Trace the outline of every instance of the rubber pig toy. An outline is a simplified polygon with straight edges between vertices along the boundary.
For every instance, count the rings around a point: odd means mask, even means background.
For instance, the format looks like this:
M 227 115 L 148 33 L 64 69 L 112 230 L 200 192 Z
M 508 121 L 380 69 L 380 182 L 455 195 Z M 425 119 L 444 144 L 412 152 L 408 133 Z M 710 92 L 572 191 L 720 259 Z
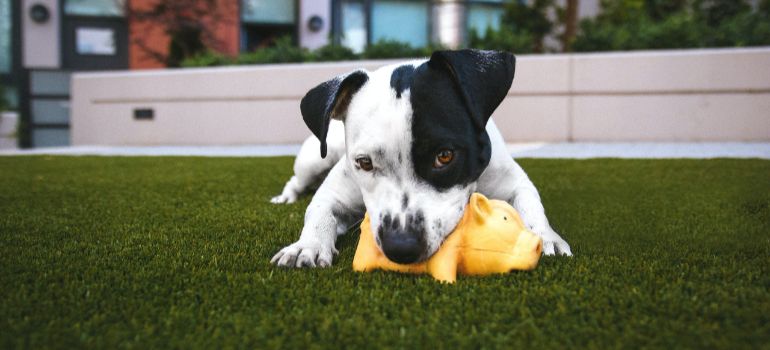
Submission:
M 531 270 L 536 267 L 542 252 L 542 240 L 536 235 L 526 229 L 517 211 L 509 203 L 498 200 L 490 200 L 478 193 L 473 193 L 463 216 L 453 232 L 448 236 L 434 255 L 424 262 L 405 265 L 391 262 L 375 244 L 368 213 L 361 224 L 361 234 L 353 262 L 353 270 L 364 272 L 378 269 L 417 274 L 429 274 L 439 281 L 451 283 L 455 282 L 457 273 L 464 275 L 484 275 L 506 273 L 515 270 Z

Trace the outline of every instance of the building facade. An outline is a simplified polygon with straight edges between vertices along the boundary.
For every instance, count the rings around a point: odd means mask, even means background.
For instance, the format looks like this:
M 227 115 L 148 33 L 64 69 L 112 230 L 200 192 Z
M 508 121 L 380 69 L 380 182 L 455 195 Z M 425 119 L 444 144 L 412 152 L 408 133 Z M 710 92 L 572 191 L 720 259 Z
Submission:
M 397 40 L 417 47 L 435 43 L 448 47 L 461 47 L 470 29 L 498 28 L 506 0 L 178 0 L 0 0 L 0 81 L 11 107 L 19 111 L 22 126 L 18 133 L 22 148 L 69 145 L 69 94 L 71 73 L 80 71 L 164 68 L 174 64 L 174 57 L 185 50 L 191 50 L 189 36 L 193 36 L 207 48 L 231 56 L 270 45 L 279 37 L 290 36 L 298 45 L 313 49 L 332 43 L 344 45 L 359 53 L 369 44 L 382 40 Z M 581 16 L 595 12 L 599 0 L 581 2 Z

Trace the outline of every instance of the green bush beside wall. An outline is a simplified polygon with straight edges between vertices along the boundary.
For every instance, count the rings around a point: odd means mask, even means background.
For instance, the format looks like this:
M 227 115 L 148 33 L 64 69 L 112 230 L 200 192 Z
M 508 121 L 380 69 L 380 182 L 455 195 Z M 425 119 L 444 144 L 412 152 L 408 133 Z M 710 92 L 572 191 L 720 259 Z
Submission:
M 312 51 L 295 46 L 289 37 L 285 37 L 276 41 L 274 46 L 260 49 L 231 58 L 212 51 L 186 59 L 182 62 L 181 67 L 200 67 L 230 65 L 243 65 L 281 63 L 343 61 L 369 59 L 412 58 L 429 56 L 434 50 L 441 49 L 437 46 L 428 46 L 421 48 L 413 48 L 409 44 L 396 41 L 380 41 L 374 44 L 367 46 L 363 53 L 357 54 L 350 49 L 340 45 L 331 44 Z
M 600 15 L 580 21 L 578 35 L 571 40 L 573 51 L 582 52 L 721 47 L 738 47 L 770 45 L 770 0 L 762 0 L 755 9 L 744 0 L 602 0 Z M 434 45 L 418 48 L 396 41 L 381 41 L 367 46 L 360 55 L 343 46 L 331 44 L 312 51 L 297 47 L 288 36 L 276 41 L 274 46 L 260 49 L 231 58 L 211 51 L 187 59 L 180 63 L 182 67 L 337 61 L 365 59 L 381 59 L 426 57 L 441 47 Z M 564 10 L 556 6 L 552 0 L 538 0 L 529 5 L 512 2 L 506 6 L 500 29 L 496 30 L 488 28 L 482 33 L 471 30 L 467 39 L 467 47 L 481 49 L 505 50 L 520 54 L 559 50 L 543 48 L 543 37 L 548 34 L 559 37 L 560 33 L 554 32 L 562 19 L 550 23 L 547 14 L 551 9 L 561 14 Z
M 573 49 L 580 52 L 599 51 L 623 51 L 628 50 L 757 46 L 770 45 L 770 1 L 764 0 L 755 11 L 745 1 L 727 0 L 705 0 L 662 2 L 633 0 L 602 1 L 602 13 L 598 17 L 583 20 L 580 24 L 580 31 L 573 44 Z

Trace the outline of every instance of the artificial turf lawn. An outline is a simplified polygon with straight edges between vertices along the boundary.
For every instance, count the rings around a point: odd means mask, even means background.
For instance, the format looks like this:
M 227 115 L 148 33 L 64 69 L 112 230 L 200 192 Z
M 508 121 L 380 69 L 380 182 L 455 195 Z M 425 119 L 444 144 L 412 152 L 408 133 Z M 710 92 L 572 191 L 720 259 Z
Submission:
M 575 258 L 545 257 L 535 271 L 479 278 L 460 278 L 455 285 L 441 285 L 427 276 L 418 277 L 381 272 L 361 275 L 350 270 L 357 235 L 349 233 L 338 241 L 339 254 L 332 269 L 286 270 L 269 266 L 270 256 L 297 238 L 308 197 L 293 205 L 269 205 L 268 198 L 279 192 L 291 171 L 291 158 L 111 158 L 89 157 L 0 157 L 0 347 L 197 348 L 296 348 L 383 347 L 626 348 L 630 347 L 767 348 L 770 343 L 770 160 L 520 160 L 540 190 L 552 224 L 571 243 Z

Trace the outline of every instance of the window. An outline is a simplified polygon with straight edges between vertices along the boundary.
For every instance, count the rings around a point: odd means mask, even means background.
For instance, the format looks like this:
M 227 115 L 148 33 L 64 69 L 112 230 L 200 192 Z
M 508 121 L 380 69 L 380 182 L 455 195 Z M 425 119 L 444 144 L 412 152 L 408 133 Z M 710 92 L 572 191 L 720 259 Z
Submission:
M 335 2 L 335 15 L 337 19 L 335 33 L 337 42 L 350 48 L 355 52 L 359 53 L 363 51 L 367 45 L 383 40 L 392 40 L 406 43 L 414 47 L 420 47 L 430 44 L 430 1 L 424 0 L 340 0 Z
M 115 40 L 115 31 L 109 28 L 100 28 L 96 27 L 92 28 L 88 27 L 78 27 L 75 31 L 76 52 L 80 55 L 104 55 L 108 56 L 115 55 L 117 51 Z
M 469 30 L 474 29 L 480 34 L 483 35 L 486 31 L 488 27 L 494 30 L 498 30 L 500 26 L 502 16 L 504 11 L 503 7 L 483 4 L 471 4 L 469 7 L 467 17 L 467 25 Z
M 241 0 L 241 20 L 242 24 L 241 47 L 241 51 L 252 51 L 258 48 L 270 46 L 279 38 L 286 36 L 296 37 L 296 0 Z
M 64 12 L 68 15 L 93 16 L 112 16 L 121 17 L 125 15 L 125 0 L 64 0 Z
M 364 51 L 367 41 L 366 17 L 364 4 L 360 1 L 344 1 L 341 6 L 341 44 L 351 49 L 356 53 L 360 53 Z
M 382 40 L 394 40 L 410 44 L 413 47 L 420 47 L 425 46 L 429 43 L 428 10 L 428 6 L 427 2 L 417 1 L 375 1 L 372 5 L 371 42 L 375 43 Z
M 0 0 L 0 108 L 7 108 L 11 110 L 18 110 L 19 100 L 18 88 L 20 81 L 21 72 L 13 66 L 19 65 L 18 58 L 18 53 L 14 46 L 18 37 L 18 27 L 17 18 L 14 14 L 14 7 L 19 6 L 20 2 L 13 0 Z
M 0 0 L 0 73 L 10 73 L 12 65 L 12 23 L 11 4 L 11 0 Z
M 499 29 L 504 11 L 503 4 L 503 0 L 498 0 L 494 1 L 474 1 L 469 3 L 467 9 L 467 20 L 466 24 L 468 31 L 474 30 L 481 36 L 485 35 L 487 28 L 495 30 Z
M 254 23 L 294 24 L 295 20 L 295 1 L 291 0 L 242 0 L 241 5 L 241 17 L 243 22 Z

